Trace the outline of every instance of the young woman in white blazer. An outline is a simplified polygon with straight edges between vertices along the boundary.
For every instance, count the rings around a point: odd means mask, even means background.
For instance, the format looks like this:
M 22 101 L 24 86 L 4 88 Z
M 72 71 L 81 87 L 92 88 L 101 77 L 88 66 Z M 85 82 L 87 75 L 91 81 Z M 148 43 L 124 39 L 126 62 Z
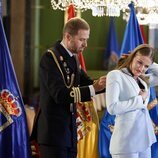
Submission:
M 158 64 L 154 63 L 154 50 L 150 45 L 146 44 L 141 44 L 133 50 L 122 64 L 120 64 L 118 68 L 108 73 L 107 77 L 106 90 L 106 103 L 108 112 L 112 115 L 116 115 L 114 131 L 113 132 L 110 143 L 110 152 L 113 158 L 151 158 L 151 146 L 156 140 L 154 131 L 147 107 L 148 102 L 150 94 L 149 87 L 158 85 Z M 148 69 L 149 74 L 146 74 Z

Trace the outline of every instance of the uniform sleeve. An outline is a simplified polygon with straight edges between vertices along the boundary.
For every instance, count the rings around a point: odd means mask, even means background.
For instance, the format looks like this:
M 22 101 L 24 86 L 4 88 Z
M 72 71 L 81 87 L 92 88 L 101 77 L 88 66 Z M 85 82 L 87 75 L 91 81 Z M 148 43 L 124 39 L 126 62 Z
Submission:
M 129 98 L 126 100 L 120 100 L 120 96 L 125 94 L 126 92 L 125 88 L 123 91 L 121 84 L 123 84 L 121 78 L 120 73 L 116 72 L 112 72 L 108 73 L 107 77 L 106 90 L 106 103 L 108 112 L 112 115 L 118 115 L 123 114 L 127 112 L 139 109 L 141 109 L 145 108 L 145 105 L 143 104 L 143 100 L 141 96 L 139 95 L 138 95 L 134 97 Z
M 80 85 L 83 86 L 88 85 L 92 85 L 93 83 L 93 81 L 81 67 L 80 76 L 80 82 L 81 80 Z

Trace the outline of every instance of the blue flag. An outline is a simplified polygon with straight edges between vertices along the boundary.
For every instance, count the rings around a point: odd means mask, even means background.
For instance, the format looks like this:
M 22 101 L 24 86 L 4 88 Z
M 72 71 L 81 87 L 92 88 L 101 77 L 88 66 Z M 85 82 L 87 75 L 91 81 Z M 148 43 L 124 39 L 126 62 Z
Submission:
M 108 40 L 107 50 L 105 54 L 105 57 L 108 58 L 111 56 L 111 53 L 115 53 L 119 59 L 120 55 L 119 50 L 117 37 L 115 27 L 114 21 L 114 17 L 110 17 L 110 23 L 109 27 Z
M 120 56 L 120 52 L 119 50 L 117 37 L 115 27 L 114 21 L 114 17 L 110 17 L 110 21 L 109 30 L 108 36 L 107 49 L 105 50 L 104 57 L 104 64 L 105 66 L 116 65 L 117 62 Z
M 25 112 L 23 103 L 22 99 L 17 82 L 17 81 L 10 54 L 5 34 L 1 17 L 0 18 L 0 158 L 31 158 L 31 152 L 30 148 L 28 131 Z
M 151 104 L 153 108 L 149 110 L 150 116 L 152 120 L 154 125 L 155 125 L 155 128 L 158 128 L 158 107 L 157 103 L 156 92 L 154 87 L 151 87 L 150 90 L 150 97 L 149 104 Z M 151 152 L 152 158 L 157 158 L 158 156 L 158 130 L 155 130 L 157 141 L 157 142 L 153 144 L 151 148 Z
M 134 3 L 130 3 L 129 5 L 130 11 L 130 15 L 128 23 L 127 23 L 125 31 L 123 40 L 121 50 L 121 54 L 126 54 L 131 53 L 129 52 L 133 50 L 133 49 L 139 45 L 144 43 L 140 29 L 136 15 L 135 10 L 133 4 Z
M 114 127 L 114 123 L 115 117 L 114 115 L 110 115 L 106 110 L 105 112 L 102 119 L 100 123 L 99 141 L 99 150 L 100 158 L 111 158 L 111 156 L 109 150 L 110 141 L 112 132 L 112 128 Z
M 2 1 L 0 0 L 0 18 L 2 15 Z
M 136 47 L 140 44 L 144 43 L 140 29 L 135 12 L 134 7 L 132 2 L 130 5 L 129 3 L 130 11 L 130 17 L 125 30 L 124 37 L 121 49 L 121 54 L 127 54 L 129 53 Z M 110 127 L 114 126 L 114 121 L 115 117 L 110 115 L 108 112 L 105 112 L 105 113 L 101 121 L 100 125 L 99 142 L 99 146 L 100 158 L 111 158 L 111 156 L 109 152 L 109 144 L 111 136 L 110 133 L 112 134 L 112 129 L 111 131 Z M 158 107 L 154 105 L 158 103 L 157 102 L 155 90 L 154 87 L 150 88 L 150 97 L 149 104 L 152 104 L 154 108 L 149 111 L 151 118 L 155 125 L 158 125 Z M 158 142 L 157 142 L 152 145 L 151 150 L 152 154 L 152 158 L 157 158 L 158 156 Z M 157 141 L 158 139 L 158 135 L 156 135 L 157 137 Z M 106 146 L 105 144 L 106 141 Z

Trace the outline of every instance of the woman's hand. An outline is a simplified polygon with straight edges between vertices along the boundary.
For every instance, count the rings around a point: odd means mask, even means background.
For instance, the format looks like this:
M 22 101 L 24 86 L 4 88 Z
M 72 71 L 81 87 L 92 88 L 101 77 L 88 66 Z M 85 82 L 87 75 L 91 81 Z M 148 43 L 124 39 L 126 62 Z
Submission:
M 148 92 L 143 89 L 141 89 L 139 93 L 140 96 L 141 94 L 143 101 L 144 103 L 145 101 L 148 96 Z

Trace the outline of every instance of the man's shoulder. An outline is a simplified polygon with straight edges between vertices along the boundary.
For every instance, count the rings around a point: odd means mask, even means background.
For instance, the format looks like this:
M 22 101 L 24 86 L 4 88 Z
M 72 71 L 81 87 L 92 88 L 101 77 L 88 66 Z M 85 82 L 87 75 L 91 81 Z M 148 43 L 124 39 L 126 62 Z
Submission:
M 53 56 L 51 54 L 51 49 L 47 49 L 42 55 L 42 59 L 49 57 Z

